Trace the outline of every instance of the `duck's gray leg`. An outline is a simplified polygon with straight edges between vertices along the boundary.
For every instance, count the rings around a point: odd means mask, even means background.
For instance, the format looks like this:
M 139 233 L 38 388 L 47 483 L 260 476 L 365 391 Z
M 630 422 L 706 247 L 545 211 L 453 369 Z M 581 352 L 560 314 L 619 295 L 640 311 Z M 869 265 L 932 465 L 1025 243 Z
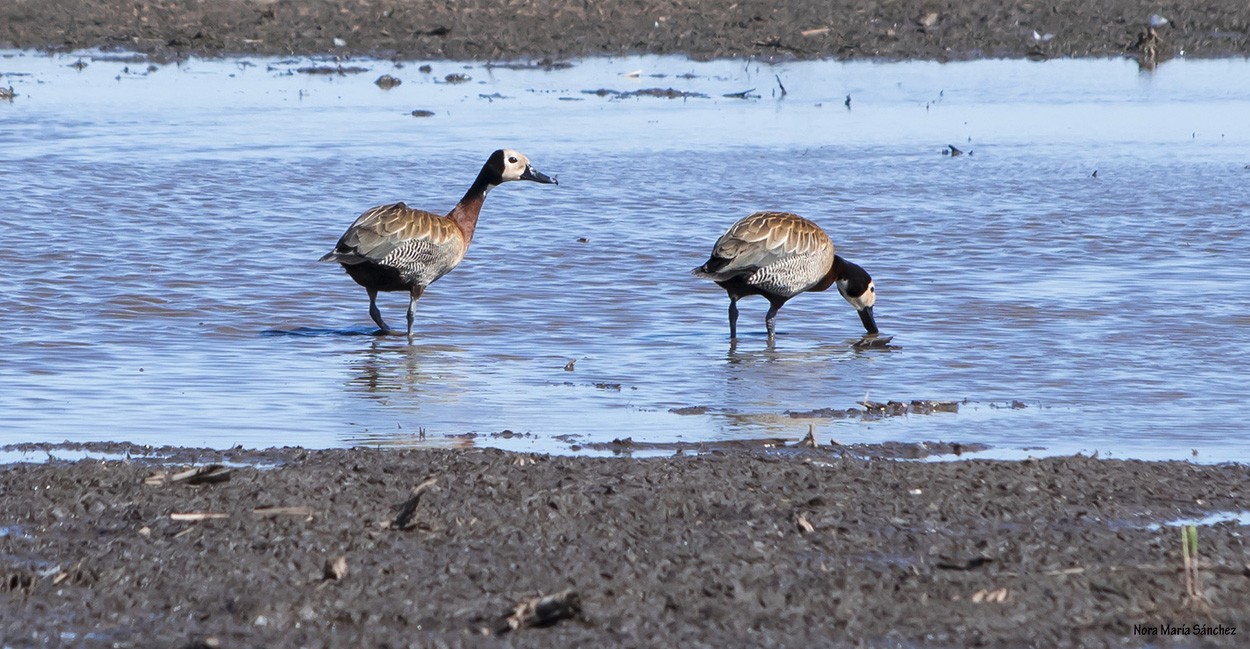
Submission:
M 730 333 L 731 340 L 736 339 L 736 324 L 738 319 L 739 313 L 738 309 L 736 305 L 737 298 L 731 295 L 730 298 L 731 302 L 728 308 L 728 313 Z
M 770 308 L 766 315 L 766 324 L 768 339 L 773 339 L 775 335 L 775 317 L 779 311 L 780 305 L 772 303 L 770 303 Z
M 417 301 L 423 293 L 423 287 L 415 286 L 410 290 L 410 303 L 407 312 L 407 335 L 410 340 L 412 339 L 412 332 L 415 316 L 415 308 Z
M 377 290 L 373 289 L 367 289 L 370 302 L 369 312 L 372 319 L 380 328 L 382 334 L 391 331 L 382 318 L 380 311 L 376 304 Z

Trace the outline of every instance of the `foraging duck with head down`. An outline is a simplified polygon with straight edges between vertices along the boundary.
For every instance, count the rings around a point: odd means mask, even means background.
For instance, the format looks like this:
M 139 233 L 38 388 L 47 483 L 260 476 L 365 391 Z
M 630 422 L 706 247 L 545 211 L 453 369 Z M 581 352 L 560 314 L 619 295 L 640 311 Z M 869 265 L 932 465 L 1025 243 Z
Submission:
M 738 313 L 737 300 L 750 295 L 763 295 L 771 304 L 765 319 L 769 340 L 775 337 L 775 315 L 786 302 L 801 293 L 827 290 L 831 286 L 836 286 L 839 292 L 856 310 L 867 333 L 865 340 L 878 334 L 873 312 L 876 295 L 873 280 L 863 268 L 835 254 L 835 247 L 828 235 L 816 224 L 795 214 L 780 212 L 757 212 L 740 220 L 718 239 L 707 262 L 691 271 L 695 276 L 712 280 L 727 291 L 730 301 L 728 314 L 731 340 L 736 337 Z

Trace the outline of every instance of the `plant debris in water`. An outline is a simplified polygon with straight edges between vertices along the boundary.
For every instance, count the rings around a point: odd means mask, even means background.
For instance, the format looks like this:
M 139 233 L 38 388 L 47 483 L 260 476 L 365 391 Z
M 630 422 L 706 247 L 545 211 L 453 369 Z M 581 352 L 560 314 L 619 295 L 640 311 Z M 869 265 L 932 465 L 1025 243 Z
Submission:
M 595 90 L 582 90 L 583 94 L 602 96 L 608 96 L 619 99 L 633 97 L 651 97 L 675 99 L 680 98 L 708 98 L 707 94 L 696 92 L 681 91 L 671 88 L 651 88 L 632 91 L 620 91 L 603 88 Z

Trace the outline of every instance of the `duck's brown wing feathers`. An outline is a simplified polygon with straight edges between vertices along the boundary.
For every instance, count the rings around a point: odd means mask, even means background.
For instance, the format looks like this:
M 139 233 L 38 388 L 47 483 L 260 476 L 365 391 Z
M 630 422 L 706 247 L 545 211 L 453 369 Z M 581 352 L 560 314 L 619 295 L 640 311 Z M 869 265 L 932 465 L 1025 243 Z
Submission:
M 344 233 L 333 250 L 322 257 L 320 261 L 332 261 L 351 265 L 368 262 L 397 265 L 400 261 L 410 263 L 422 259 L 427 263 L 441 257 L 463 255 L 463 237 L 453 221 L 432 213 L 410 208 L 402 202 L 373 208 L 362 214 Z
M 704 275 L 720 280 L 751 273 L 760 268 L 797 257 L 833 255 L 833 245 L 826 233 L 813 223 L 795 214 L 779 212 L 758 212 L 739 221 L 718 239 L 713 249 L 711 259 L 701 269 Z

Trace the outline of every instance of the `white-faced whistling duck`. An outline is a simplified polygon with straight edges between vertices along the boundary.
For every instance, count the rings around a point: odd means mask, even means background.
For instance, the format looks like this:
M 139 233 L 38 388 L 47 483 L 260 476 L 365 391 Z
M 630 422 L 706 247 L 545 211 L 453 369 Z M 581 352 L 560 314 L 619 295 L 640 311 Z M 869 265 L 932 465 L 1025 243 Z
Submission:
M 333 250 L 321 257 L 320 262 L 339 262 L 349 275 L 369 293 L 370 315 L 383 334 L 392 332 L 382 318 L 376 302 L 377 291 L 408 291 L 410 296 L 407 318 L 407 334 L 411 338 L 416 302 L 429 285 L 456 267 L 462 260 L 472 240 L 483 202 L 489 190 L 505 182 L 523 180 L 556 185 L 557 180 L 533 169 L 525 155 L 512 150 L 496 150 L 489 158 L 464 196 L 446 216 L 410 208 L 402 202 L 373 208 L 362 214 L 344 233 Z
M 726 290 L 730 299 L 728 314 L 731 339 L 736 338 L 737 300 L 750 295 L 762 295 L 772 304 L 765 319 L 769 339 L 775 336 L 775 316 L 784 303 L 800 293 L 825 290 L 835 285 L 842 296 L 857 310 L 869 337 L 879 333 L 873 317 L 875 289 L 872 279 L 863 268 L 836 255 L 834 245 L 827 234 L 814 223 L 794 214 L 778 212 L 758 212 L 740 220 L 718 239 L 707 262 L 691 271 L 695 276 L 712 280 Z

